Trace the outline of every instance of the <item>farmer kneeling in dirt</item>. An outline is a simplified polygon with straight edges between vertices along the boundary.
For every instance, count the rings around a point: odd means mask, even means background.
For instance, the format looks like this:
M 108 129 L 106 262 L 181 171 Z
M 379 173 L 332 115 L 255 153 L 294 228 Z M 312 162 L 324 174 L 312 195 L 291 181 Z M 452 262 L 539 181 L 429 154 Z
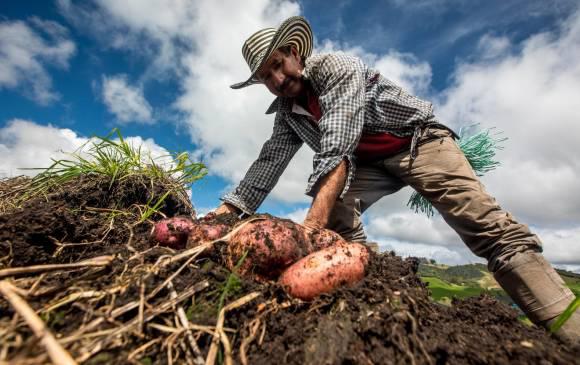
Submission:
M 278 180 L 297 150 L 305 143 L 314 150 L 314 170 L 308 181 L 306 193 L 314 198 L 303 225 L 311 229 L 328 228 L 340 233 L 347 241 L 365 242 L 366 238 L 360 218 L 360 214 L 381 198 L 409 185 L 429 201 L 475 254 L 488 260 L 488 266 L 497 281 L 533 322 L 548 327 L 574 299 L 574 295 L 543 256 L 540 240 L 526 226 L 517 222 L 487 193 L 454 140 L 458 136 L 434 116 L 432 104 L 410 95 L 357 58 L 338 53 L 311 55 L 313 39 L 310 26 L 303 17 L 290 17 L 278 29 L 268 28 L 255 33 L 243 44 L 242 53 L 251 70 L 249 80 L 231 86 L 236 89 L 259 83 L 264 85 L 277 97 L 266 113 L 276 113 L 272 136 L 265 142 L 259 155 L 235 190 L 221 198 L 224 202 L 214 213 L 254 213 Z M 556 334 L 565 341 L 580 343 L 580 313 L 576 312 Z

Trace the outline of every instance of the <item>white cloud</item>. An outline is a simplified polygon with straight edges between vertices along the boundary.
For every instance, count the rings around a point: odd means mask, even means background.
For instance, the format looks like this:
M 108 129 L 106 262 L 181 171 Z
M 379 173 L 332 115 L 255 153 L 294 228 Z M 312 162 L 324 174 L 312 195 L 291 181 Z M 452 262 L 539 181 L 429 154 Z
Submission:
M 535 231 L 539 236 L 543 243 L 544 250 L 544 254 L 549 261 L 564 265 L 580 265 L 580 226 L 564 229 L 556 229 L 536 228 Z
M 57 0 L 58 9 L 63 16 L 78 28 L 95 37 L 105 47 L 128 51 L 134 55 L 146 57 L 151 64 L 144 76 L 162 79 L 182 72 L 181 61 L 181 56 L 197 46 L 194 40 L 194 34 L 198 27 L 197 23 L 207 15 L 198 11 L 198 2 L 183 0 L 130 0 L 121 2 L 114 0 L 99 0 L 83 2 L 75 2 L 68 0 Z
M 88 140 L 79 136 L 73 131 L 69 129 L 62 129 L 50 125 L 46 126 L 40 125 L 31 121 L 15 119 L 8 122 L 6 126 L 0 129 L 0 153 L 3 157 L 0 163 L 0 176 L 5 177 L 10 177 L 20 175 L 26 175 L 31 176 L 35 175 L 39 172 L 35 170 L 20 170 L 28 168 L 46 168 L 52 164 L 51 158 L 57 159 L 61 159 L 69 157 L 63 151 L 70 152 L 75 151 Z
M 373 216 L 369 218 L 366 231 L 369 236 L 378 237 L 387 237 L 393 240 L 443 246 L 456 246 L 461 244 L 457 236 L 442 219 L 439 215 L 428 219 L 426 215 L 418 214 L 410 212 L 400 212 L 384 216 Z
M 305 219 L 308 212 L 309 208 L 303 208 L 292 211 L 284 216 L 284 217 L 301 224 L 304 220 Z
M 75 44 L 69 39 L 67 29 L 57 23 L 36 18 L 32 18 L 28 21 L 0 21 L 0 88 L 16 89 L 24 95 L 43 105 L 48 104 L 58 99 L 58 93 L 53 90 L 51 78 L 46 69 L 47 64 L 62 69 L 68 68 L 68 62 L 75 52 Z
M 512 45 L 509 39 L 505 36 L 501 37 L 497 37 L 487 34 L 480 38 L 477 47 L 480 54 L 480 59 L 492 59 L 496 58 L 500 56 L 505 56 L 506 53 L 509 52 Z
M 136 122 L 141 123 L 150 124 L 155 122 L 152 113 L 152 108 L 143 95 L 143 90 L 138 87 L 134 87 L 128 84 L 126 75 L 117 75 L 109 77 L 104 76 L 103 81 L 102 94 L 103 100 L 109 111 L 116 116 L 117 120 L 122 123 Z
M 473 122 L 480 123 L 482 127 L 497 127 L 509 138 L 499 155 L 502 165 L 497 173 L 492 173 L 484 179 L 488 188 L 506 208 L 533 225 L 556 225 L 577 223 L 580 219 L 580 196 L 577 188 L 580 184 L 580 161 L 576 158 L 580 153 L 580 110 L 577 105 L 580 98 L 580 38 L 580 13 L 575 13 L 562 27 L 559 32 L 538 34 L 524 41 L 520 52 L 489 60 L 461 65 L 455 74 L 454 83 L 444 94 L 439 114 L 445 120 L 456 126 Z
M 92 146 L 88 138 L 82 137 L 70 129 L 38 124 L 32 121 L 17 119 L 13 119 L 0 129 L 0 153 L 3 157 L 0 161 L 0 178 L 22 175 L 35 176 L 40 170 L 29 170 L 49 167 L 54 160 L 65 159 L 73 159 L 71 153 L 81 153 Z M 153 139 L 144 139 L 139 136 L 128 136 L 124 140 L 136 149 L 140 146 L 143 160 L 148 162 L 152 159 L 162 166 L 169 166 L 170 161 L 169 152 L 155 143 Z

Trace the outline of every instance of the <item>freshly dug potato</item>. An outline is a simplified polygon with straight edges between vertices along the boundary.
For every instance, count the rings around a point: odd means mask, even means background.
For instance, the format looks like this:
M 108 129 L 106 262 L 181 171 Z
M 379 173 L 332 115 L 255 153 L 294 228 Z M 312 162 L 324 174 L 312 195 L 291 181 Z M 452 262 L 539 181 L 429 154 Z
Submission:
M 247 250 L 248 253 L 238 272 L 243 275 L 255 274 L 259 279 L 275 279 L 287 267 L 312 251 L 312 245 L 305 241 L 305 236 L 299 225 L 289 220 L 274 218 L 269 218 L 248 223 L 231 237 L 227 248 L 226 257 L 227 264 L 230 269 L 234 267 Z
M 152 234 L 153 238 L 161 245 L 173 248 L 183 248 L 188 239 L 189 234 L 195 225 L 191 218 L 187 217 L 172 217 L 174 218 L 163 219 L 155 224 Z
M 331 230 L 325 229 L 319 229 L 308 232 L 304 231 L 306 241 L 310 243 L 312 247 L 310 252 L 314 252 L 334 245 L 338 243 L 346 243 L 346 241 L 337 233 Z M 299 225 L 300 229 L 304 229 L 304 227 Z
M 352 285 L 359 281 L 364 277 L 369 255 L 367 249 L 364 245 L 356 243 L 338 243 L 333 246 L 325 248 L 310 254 L 289 267 L 280 277 L 279 283 L 283 285 L 288 293 L 293 296 L 305 300 L 310 300 L 323 293 L 328 293 L 340 286 L 345 285 Z
M 204 223 L 194 225 L 192 229 L 187 240 L 187 247 L 191 248 L 196 246 L 203 242 L 212 241 L 222 237 L 228 233 L 231 228 L 224 224 L 215 224 L 215 225 Z

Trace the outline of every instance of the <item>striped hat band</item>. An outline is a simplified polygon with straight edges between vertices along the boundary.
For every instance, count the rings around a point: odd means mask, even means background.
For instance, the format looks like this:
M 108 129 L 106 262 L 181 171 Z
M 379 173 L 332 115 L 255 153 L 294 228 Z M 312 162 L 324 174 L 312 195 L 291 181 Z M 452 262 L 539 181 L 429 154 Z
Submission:
M 311 55 L 313 39 L 311 27 L 304 17 L 295 16 L 284 21 L 278 29 L 272 28 L 266 28 L 258 31 L 249 37 L 245 42 L 242 48 L 242 53 L 251 71 L 251 75 L 248 80 L 230 86 L 236 90 L 259 82 L 254 75 L 262 65 L 271 55 L 278 48 L 290 45 L 296 48 L 300 56 L 307 57 Z

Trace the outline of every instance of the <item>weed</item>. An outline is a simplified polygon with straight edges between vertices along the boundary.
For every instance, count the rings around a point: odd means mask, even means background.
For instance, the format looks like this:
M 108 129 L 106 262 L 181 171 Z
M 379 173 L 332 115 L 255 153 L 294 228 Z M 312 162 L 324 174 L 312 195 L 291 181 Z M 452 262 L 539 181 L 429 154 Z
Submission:
M 108 189 L 111 189 L 114 183 L 135 175 L 141 175 L 153 181 L 163 181 L 168 191 L 159 197 L 151 196 L 145 210 L 141 215 L 140 222 L 144 221 L 157 211 L 161 204 L 170 193 L 177 193 L 201 178 L 207 173 L 205 165 L 191 161 L 189 154 L 185 152 L 154 158 L 149 154 L 144 154 L 140 145 L 136 147 L 125 140 L 118 129 L 114 129 L 110 134 L 104 137 L 93 137 L 76 151 L 68 154 L 70 159 L 53 160 L 53 164 L 45 169 L 29 169 L 42 171 L 30 181 L 27 188 L 16 200 L 16 204 L 20 205 L 31 198 L 41 195 L 46 195 L 52 188 L 59 187 L 72 180 L 84 176 L 107 176 L 110 180 Z M 155 201 L 153 206 L 149 205 Z
M 238 292 L 241 288 L 241 282 L 239 278 L 236 274 L 239 268 L 243 263 L 247 256 L 248 252 L 247 250 L 238 261 L 230 274 L 227 279 L 221 293 L 218 303 L 218 308 L 217 313 L 219 314 L 224 305 L 225 300 L 229 294 Z
M 550 330 L 552 333 L 558 331 L 569 319 L 572 315 L 580 306 L 580 299 L 578 296 L 566 309 L 557 319 L 552 325 L 551 324 Z

